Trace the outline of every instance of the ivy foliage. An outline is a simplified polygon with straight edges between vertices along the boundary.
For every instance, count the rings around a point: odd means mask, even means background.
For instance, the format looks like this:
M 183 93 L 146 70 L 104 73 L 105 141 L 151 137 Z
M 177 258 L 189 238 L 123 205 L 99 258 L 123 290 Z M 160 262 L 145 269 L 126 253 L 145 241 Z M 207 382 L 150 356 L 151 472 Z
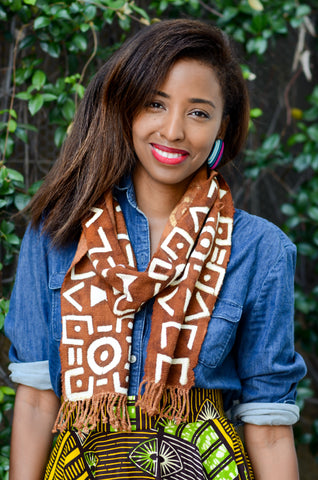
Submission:
M 48 124 L 53 134 L 55 147 L 60 148 L 71 125 L 78 103 L 83 96 L 88 80 L 101 63 L 118 47 L 130 32 L 163 18 L 191 17 L 209 20 L 223 29 L 237 42 L 246 59 L 242 68 L 245 78 L 252 82 L 257 74 L 258 66 L 266 62 L 266 55 L 282 39 L 295 37 L 295 52 L 292 75 L 303 73 L 313 89 L 304 108 L 292 108 L 286 103 L 288 125 L 275 124 L 275 130 L 266 135 L 259 127 L 264 113 L 256 100 L 252 105 L 250 131 L 252 140 L 244 154 L 244 173 L 246 181 L 259 182 L 268 175 L 279 177 L 286 194 L 281 209 L 285 221 L 283 228 L 297 246 L 300 256 L 297 276 L 296 303 L 296 337 L 310 357 L 318 354 L 318 289 L 317 285 L 318 250 L 318 85 L 314 84 L 311 71 L 312 52 L 317 48 L 314 25 L 318 13 L 314 9 L 315 0 L 302 1 L 294 0 L 214 0 L 209 2 L 200 0 L 154 0 L 150 2 L 117 0 L 2 0 L 0 6 L 0 35 L 6 44 L 7 66 L 2 86 L 3 96 L 0 105 L 0 271 L 4 279 L 0 303 L 0 334 L 11 288 L 11 273 L 7 274 L 18 253 L 21 236 L 18 223 L 11 218 L 13 214 L 23 209 L 39 185 L 38 178 L 31 178 L 27 168 L 15 166 L 21 151 L 25 158 L 42 123 Z M 301 440 L 311 444 L 313 453 L 317 454 L 318 428 L 316 422 L 312 432 Z M 0 409 L 10 406 L 11 392 L 0 390 Z M 7 452 L 0 437 L 0 469 Z M 309 395 L 311 389 L 305 383 L 302 388 L 302 399 Z M 293 180 L 284 182 L 286 177 Z

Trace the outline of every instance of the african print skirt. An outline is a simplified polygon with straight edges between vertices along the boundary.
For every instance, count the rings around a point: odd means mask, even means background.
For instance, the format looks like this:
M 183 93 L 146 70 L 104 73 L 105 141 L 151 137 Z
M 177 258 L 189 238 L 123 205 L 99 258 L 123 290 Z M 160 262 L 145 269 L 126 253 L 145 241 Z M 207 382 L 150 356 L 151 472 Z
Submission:
M 129 479 L 146 480 L 253 480 L 253 474 L 238 434 L 223 413 L 222 398 L 220 391 L 194 388 L 190 392 L 190 414 L 188 422 L 176 425 L 173 421 L 156 416 L 150 417 L 135 407 L 135 397 L 129 397 L 129 412 L 132 428 L 131 432 L 116 432 L 107 424 L 103 424 L 86 435 L 72 429 L 63 431 L 58 437 L 46 470 L 45 480 L 95 480 L 124 480 Z

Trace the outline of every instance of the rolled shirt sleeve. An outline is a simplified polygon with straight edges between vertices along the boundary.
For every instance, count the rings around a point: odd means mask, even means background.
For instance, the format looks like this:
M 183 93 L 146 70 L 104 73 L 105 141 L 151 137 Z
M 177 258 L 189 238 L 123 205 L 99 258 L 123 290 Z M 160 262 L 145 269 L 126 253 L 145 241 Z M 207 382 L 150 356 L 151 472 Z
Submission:
M 9 353 L 11 377 L 14 382 L 23 384 L 41 389 L 47 389 L 52 388 L 50 378 L 48 361 L 49 357 L 49 335 L 50 301 L 47 287 L 48 281 L 47 254 L 48 241 L 45 235 L 41 235 L 40 231 L 32 229 L 29 225 L 22 242 L 15 283 L 11 297 L 9 311 L 5 321 L 5 333 L 12 343 Z
M 231 420 L 235 423 L 250 423 L 256 425 L 294 425 L 299 419 L 299 408 L 296 404 L 278 403 L 250 403 L 248 404 L 240 404 L 234 407 L 231 412 Z
M 253 301 L 247 301 L 243 311 L 236 349 L 236 355 L 238 372 L 242 385 L 242 392 L 239 404 L 232 409 L 232 419 L 259 425 L 290 425 L 296 423 L 299 417 L 299 407 L 295 404 L 297 383 L 306 374 L 306 368 L 302 357 L 294 351 L 294 273 L 296 257 L 296 250 L 293 244 L 281 233 L 273 242 L 271 252 L 268 256 L 268 262 L 264 269 L 265 273 L 260 284 L 249 297 Z
M 10 377 L 12 381 L 16 383 L 25 385 L 36 388 L 40 390 L 46 390 L 53 389 L 52 384 L 50 379 L 49 366 L 49 361 L 40 361 L 38 362 L 12 363 L 9 364 Z

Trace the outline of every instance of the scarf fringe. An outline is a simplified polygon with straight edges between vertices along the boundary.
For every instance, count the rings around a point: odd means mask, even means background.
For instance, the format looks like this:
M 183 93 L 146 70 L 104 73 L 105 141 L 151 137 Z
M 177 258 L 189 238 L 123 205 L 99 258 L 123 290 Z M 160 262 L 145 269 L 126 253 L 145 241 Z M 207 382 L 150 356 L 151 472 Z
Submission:
M 188 420 L 190 409 L 189 389 L 170 387 L 160 383 L 150 382 L 146 380 L 140 384 L 139 397 L 136 403 L 136 406 L 141 408 L 141 410 L 152 416 L 157 414 L 161 417 L 174 421 L 177 425 Z M 140 393 L 143 387 L 145 385 L 145 392 L 141 395 Z
M 95 429 L 100 421 L 103 423 L 109 423 L 114 430 L 119 431 L 131 431 L 131 425 L 127 405 L 127 396 L 121 394 L 110 393 L 106 394 L 96 395 L 91 398 L 82 400 L 75 401 L 63 400 L 53 428 L 53 433 L 58 431 L 62 432 L 71 426 L 86 434 Z

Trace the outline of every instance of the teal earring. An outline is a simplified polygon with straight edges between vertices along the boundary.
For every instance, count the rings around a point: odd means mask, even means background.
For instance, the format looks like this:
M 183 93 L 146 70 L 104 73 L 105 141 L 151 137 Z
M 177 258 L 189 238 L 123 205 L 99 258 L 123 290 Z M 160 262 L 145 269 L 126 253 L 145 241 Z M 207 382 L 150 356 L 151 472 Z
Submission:
M 208 165 L 210 169 L 214 169 L 218 165 L 221 160 L 223 154 L 224 148 L 224 143 L 222 139 L 216 139 L 212 150 L 207 160 Z

